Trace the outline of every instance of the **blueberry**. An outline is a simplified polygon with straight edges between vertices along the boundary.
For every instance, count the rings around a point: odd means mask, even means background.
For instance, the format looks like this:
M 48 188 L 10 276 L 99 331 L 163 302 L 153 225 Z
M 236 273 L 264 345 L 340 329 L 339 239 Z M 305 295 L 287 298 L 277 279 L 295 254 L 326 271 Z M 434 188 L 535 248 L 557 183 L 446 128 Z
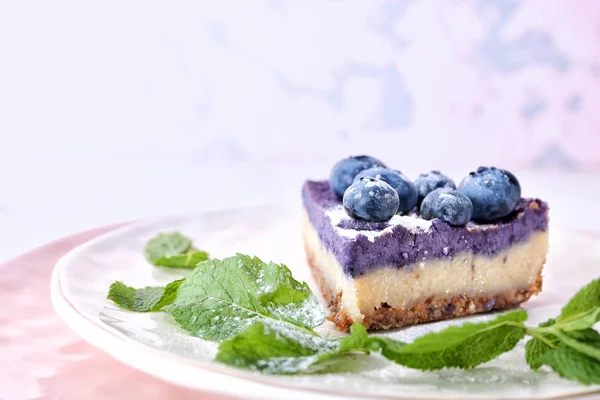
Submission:
M 354 156 L 346 158 L 336 163 L 332 169 L 330 176 L 330 187 L 338 196 L 342 197 L 345 191 L 353 182 L 356 175 L 363 170 L 376 166 L 386 167 L 381 161 L 369 156 L 362 155 L 360 156 Z
M 516 206 L 521 196 L 521 190 L 520 185 L 516 177 L 511 173 L 505 170 L 492 167 L 479 167 L 476 172 L 471 172 L 468 176 L 463 179 L 458 188 L 458 190 L 467 196 L 473 204 L 473 219 L 487 221 L 491 221 L 505 216 L 512 212 Z
M 438 188 L 444 188 L 455 189 L 456 187 L 454 182 L 448 177 L 437 171 L 433 170 L 425 174 L 421 174 L 415 181 L 415 186 L 418 193 L 418 204 L 420 205 L 423 200 L 427 194 Z
M 398 212 L 399 202 L 399 198 L 397 193 L 394 188 L 384 181 L 370 177 L 365 177 L 349 186 L 343 197 L 343 205 L 347 214 L 353 218 L 370 221 L 383 221 L 388 220 Z
M 467 224 L 470 220 L 473 212 L 473 205 L 469 198 L 457 190 L 446 188 L 438 188 L 427 195 L 421 204 L 420 210 L 422 218 L 429 220 L 434 218 L 438 218 L 446 222 L 451 225 L 460 226 Z
M 354 182 L 358 181 L 364 177 L 371 177 L 382 180 L 394 188 L 398 194 L 399 198 L 399 208 L 398 213 L 406 213 L 413 209 L 417 203 L 417 192 L 414 184 L 405 176 L 399 171 L 382 167 L 374 167 L 362 171 L 355 177 Z

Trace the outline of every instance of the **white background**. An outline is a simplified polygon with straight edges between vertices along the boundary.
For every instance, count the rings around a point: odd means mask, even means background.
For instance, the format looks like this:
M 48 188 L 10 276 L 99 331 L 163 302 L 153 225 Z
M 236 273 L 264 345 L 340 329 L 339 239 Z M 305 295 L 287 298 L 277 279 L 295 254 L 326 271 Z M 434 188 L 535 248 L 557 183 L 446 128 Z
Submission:
M 332 164 L 344 155 L 364 153 L 375 155 L 414 178 L 421 172 L 438 168 L 458 179 L 483 163 L 510 168 L 522 180 L 524 195 L 541 197 L 550 202 L 554 229 L 562 225 L 599 230 L 597 201 L 600 197 L 600 145 L 598 109 L 600 102 L 600 62 L 596 34 L 600 13 L 597 1 L 550 1 L 546 2 L 432 1 L 306 1 L 88 2 L 0 2 L 0 261 L 63 235 L 108 223 L 161 215 L 270 202 L 299 207 L 300 186 L 305 178 L 326 178 Z

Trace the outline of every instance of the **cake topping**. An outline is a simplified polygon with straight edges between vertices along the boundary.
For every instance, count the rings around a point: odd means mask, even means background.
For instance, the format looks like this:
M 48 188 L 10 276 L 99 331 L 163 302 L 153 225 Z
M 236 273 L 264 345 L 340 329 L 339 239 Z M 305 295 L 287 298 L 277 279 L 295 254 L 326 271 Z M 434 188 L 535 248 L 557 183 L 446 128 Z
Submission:
M 382 180 L 370 177 L 364 177 L 350 186 L 345 192 L 343 198 L 343 205 L 347 214 L 353 218 L 369 221 L 383 221 L 388 220 L 398 212 L 399 204 L 399 199 L 398 194 L 391 185 Z
M 548 229 L 548 205 L 539 199 L 521 199 L 515 209 L 507 216 L 491 223 L 480 223 L 471 221 L 464 226 L 454 226 L 438 218 L 427 220 L 413 212 L 407 215 L 395 215 L 387 221 L 374 222 L 357 219 L 348 215 L 336 195 L 330 190 L 328 181 L 307 181 L 302 190 L 303 201 L 310 220 L 326 248 L 334 254 L 348 276 L 359 276 L 382 265 L 393 266 L 399 268 L 428 259 L 451 257 L 464 251 L 470 251 L 475 255 L 494 256 L 514 245 L 525 243 L 532 235 Z M 406 252 L 407 258 L 401 254 Z M 531 207 L 532 202 L 537 206 Z M 368 248 L 368 252 L 362 251 Z
M 358 173 L 366 169 L 377 166 L 385 167 L 384 163 L 372 157 L 364 155 L 359 156 L 354 156 L 343 159 L 334 165 L 330 175 L 330 188 L 340 197 L 342 197 L 347 188 L 353 183 L 354 179 Z
M 473 205 L 473 219 L 487 221 L 492 221 L 510 214 L 515 208 L 521 197 L 521 190 L 520 185 L 516 177 L 511 173 L 505 170 L 492 167 L 479 167 L 476 172 L 471 172 L 459 185 L 458 190 L 467 196 L 471 201 Z
M 456 187 L 454 181 L 439 171 L 434 170 L 424 174 L 421 174 L 415 181 L 415 186 L 418 193 L 418 205 L 420 205 L 424 198 L 431 192 L 436 189 L 441 188 L 455 189 Z
M 421 205 L 421 217 L 425 219 L 430 220 L 434 218 L 438 218 L 446 222 L 451 225 L 458 226 L 466 225 L 470 221 L 473 210 L 473 206 L 471 201 L 467 196 L 456 190 L 439 188 L 429 193 L 424 199 Z
M 452 226 L 464 226 L 472 219 L 476 221 L 489 222 L 497 221 L 514 211 L 521 197 L 521 189 L 518 181 L 513 174 L 505 170 L 493 167 L 481 167 L 464 178 L 457 189 L 453 180 L 436 169 L 420 175 L 414 183 L 399 171 L 388 168 L 378 159 L 366 155 L 347 157 L 335 164 L 331 172 L 329 184 L 333 201 L 338 203 L 341 196 L 346 214 L 357 220 L 375 222 L 387 221 L 397 214 L 407 214 L 412 212 L 427 220 L 438 219 Z M 431 197 L 427 204 L 423 207 L 424 199 L 435 191 L 442 190 Z M 390 189 L 396 194 L 391 194 Z
M 399 171 L 382 167 L 374 167 L 362 171 L 355 177 L 354 182 L 358 182 L 362 177 L 371 177 L 382 180 L 392 186 L 399 196 L 399 206 L 398 213 L 405 214 L 412 210 L 416 206 L 417 200 L 417 192 L 414 184 L 405 176 Z

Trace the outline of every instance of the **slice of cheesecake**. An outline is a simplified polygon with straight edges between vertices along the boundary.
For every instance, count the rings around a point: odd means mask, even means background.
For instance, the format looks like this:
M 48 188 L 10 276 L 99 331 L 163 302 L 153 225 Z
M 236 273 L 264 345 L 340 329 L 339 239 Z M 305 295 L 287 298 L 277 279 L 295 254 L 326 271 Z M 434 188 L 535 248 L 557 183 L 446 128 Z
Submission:
M 307 181 L 303 188 L 303 234 L 308 263 L 330 310 L 330 318 L 340 330 L 347 330 L 352 323 L 359 322 L 371 330 L 386 329 L 516 306 L 542 290 L 542 271 L 548 247 L 548 207 L 543 201 L 536 199 L 521 199 L 510 214 L 492 223 L 480 224 L 472 221 L 464 226 L 452 226 L 438 219 L 426 220 L 413 213 L 406 215 L 396 215 L 384 222 L 371 222 L 350 218 L 343 209 L 341 200 L 330 188 L 329 181 Z

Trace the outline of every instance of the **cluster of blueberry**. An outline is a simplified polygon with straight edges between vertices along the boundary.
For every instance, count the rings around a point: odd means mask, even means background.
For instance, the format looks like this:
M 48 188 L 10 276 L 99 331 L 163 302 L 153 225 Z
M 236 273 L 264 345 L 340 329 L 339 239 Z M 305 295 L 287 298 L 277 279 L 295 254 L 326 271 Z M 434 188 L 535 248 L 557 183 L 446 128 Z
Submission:
M 353 218 L 369 221 L 385 221 L 397 214 L 407 214 L 417 207 L 422 218 L 430 220 L 436 217 L 452 225 L 459 226 L 467 224 L 471 219 L 487 222 L 506 216 L 514 210 L 521 196 L 520 184 L 514 175 L 508 171 L 492 167 L 480 167 L 463 179 L 457 188 L 452 180 L 438 171 L 433 171 L 420 175 L 414 183 L 399 171 L 389 168 L 381 161 L 369 156 L 352 156 L 335 163 L 330 176 L 330 187 L 342 200 L 345 211 Z

